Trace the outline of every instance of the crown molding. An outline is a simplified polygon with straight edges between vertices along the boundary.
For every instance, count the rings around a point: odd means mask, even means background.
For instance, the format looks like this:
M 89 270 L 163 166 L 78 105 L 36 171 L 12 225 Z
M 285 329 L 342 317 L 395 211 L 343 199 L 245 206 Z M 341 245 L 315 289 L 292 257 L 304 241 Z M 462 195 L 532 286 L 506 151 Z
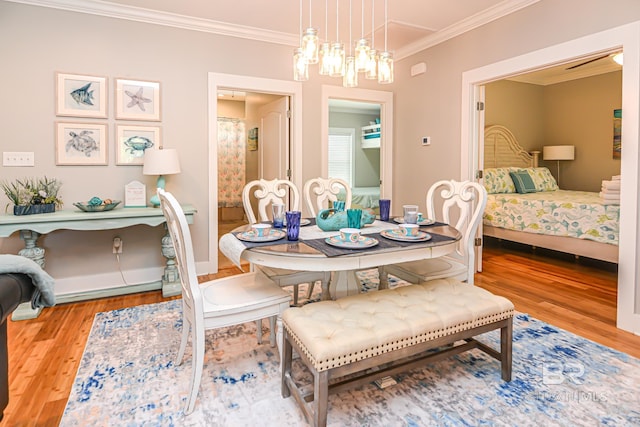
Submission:
M 299 43 L 299 35 L 261 29 L 188 16 L 113 3 L 100 0 L 5 0 L 13 2 L 82 13 L 153 24 L 247 39 L 296 47 Z M 505 0 L 495 6 L 479 13 L 397 50 L 394 54 L 395 60 L 400 60 L 428 48 L 444 42 L 459 35 L 536 3 L 541 0 Z
M 299 44 L 299 35 L 261 29 L 222 22 L 208 19 L 204 19 L 124 5 L 98 0 L 6 0 L 12 2 L 76 12 L 127 20 L 203 32 L 285 45 L 295 46 Z
M 541 0 L 506 0 L 496 5 L 487 9 L 423 38 L 405 46 L 394 53 L 394 59 L 400 60 L 410 56 L 428 48 L 432 47 L 469 31 L 527 7 L 540 1 Z

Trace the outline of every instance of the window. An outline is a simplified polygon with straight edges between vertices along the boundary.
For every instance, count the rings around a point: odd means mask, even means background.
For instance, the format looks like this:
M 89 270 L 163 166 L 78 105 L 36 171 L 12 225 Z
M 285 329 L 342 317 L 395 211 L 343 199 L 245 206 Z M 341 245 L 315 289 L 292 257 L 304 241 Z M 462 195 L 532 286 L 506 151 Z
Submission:
M 339 178 L 344 180 L 352 187 L 353 165 L 353 149 L 355 134 L 354 129 L 346 128 L 330 128 L 328 138 L 328 175 L 332 178 Z

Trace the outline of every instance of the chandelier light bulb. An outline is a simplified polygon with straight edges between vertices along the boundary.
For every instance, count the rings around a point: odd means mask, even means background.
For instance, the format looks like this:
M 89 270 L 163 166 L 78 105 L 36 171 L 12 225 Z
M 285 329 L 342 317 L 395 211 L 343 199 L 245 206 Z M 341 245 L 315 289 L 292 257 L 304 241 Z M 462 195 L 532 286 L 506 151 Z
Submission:
M 331 51 L 331 45 L 328 41 L 321 44 L 319 51 L 319 75 L 330 75 L 330 71 L 332 62 Z
M 304 52 L 303 48 L 295 48 L 294 51 L 293 61 L 294 77 L 294 81 L 307 81 L 309 77 L 308 74 L 308 64 Z
M 332 55 L 332 63 L 329 75 L 333 77 L 343 77 L 345 72 L 345 56 L 344 43 L 337 42 L 332 44 L 331 57 Z
M 345 65 L 345 73 L 343 79 L 343 87 L 358 87 L 358 73 L 356 63 L 356 59 L 353 55 L 346 58 Z
M 393 83 L 394 79 L 394 66 L 392 54 L 386 51 L 380 53 L 378 61 L 378 84 L 388 84 Z
M 360 72 L 366 71 L 367 64 L 370 48 L 368 44 L 368 40 L 363 38 L 358 40 L 356 44 L 355 53 L 357 70 Z
M 368 53 L 365 72 L 365 78 L 370 80 L 377 79 L 377 73 L 378 59 L 377 50 L 371 48 Z
M 314 64 L 318 63 L 319 57 L 318 59 L 319 43 L 318 34 L 318 30 L 314 28 L 307 28 L 304 33 L 302 39 L 302 48 L 308 64 Z

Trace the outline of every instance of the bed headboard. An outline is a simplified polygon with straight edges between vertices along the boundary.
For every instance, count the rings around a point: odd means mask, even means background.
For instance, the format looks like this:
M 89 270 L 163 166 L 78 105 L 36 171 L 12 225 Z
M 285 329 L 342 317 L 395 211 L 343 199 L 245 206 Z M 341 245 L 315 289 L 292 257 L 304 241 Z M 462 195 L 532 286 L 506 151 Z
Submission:
M 539 151 L 533 155 L 529 154 L 518 142 L 513 134 L 506 127 L 499 125 L 492 125 L 485 128 L 484 143 L 484 168 L 513 167 L 537 167 Z

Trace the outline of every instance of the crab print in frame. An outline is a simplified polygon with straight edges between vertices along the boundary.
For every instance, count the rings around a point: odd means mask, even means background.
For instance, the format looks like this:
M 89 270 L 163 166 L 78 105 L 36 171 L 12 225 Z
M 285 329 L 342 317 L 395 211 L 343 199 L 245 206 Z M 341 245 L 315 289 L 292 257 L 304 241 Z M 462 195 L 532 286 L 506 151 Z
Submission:
M 143 165 L 144 152 L 147 150 L 160 148 L 161 144 L 161 128 L 157 126 L 119 125 L 116 125 L 116 165 Z

